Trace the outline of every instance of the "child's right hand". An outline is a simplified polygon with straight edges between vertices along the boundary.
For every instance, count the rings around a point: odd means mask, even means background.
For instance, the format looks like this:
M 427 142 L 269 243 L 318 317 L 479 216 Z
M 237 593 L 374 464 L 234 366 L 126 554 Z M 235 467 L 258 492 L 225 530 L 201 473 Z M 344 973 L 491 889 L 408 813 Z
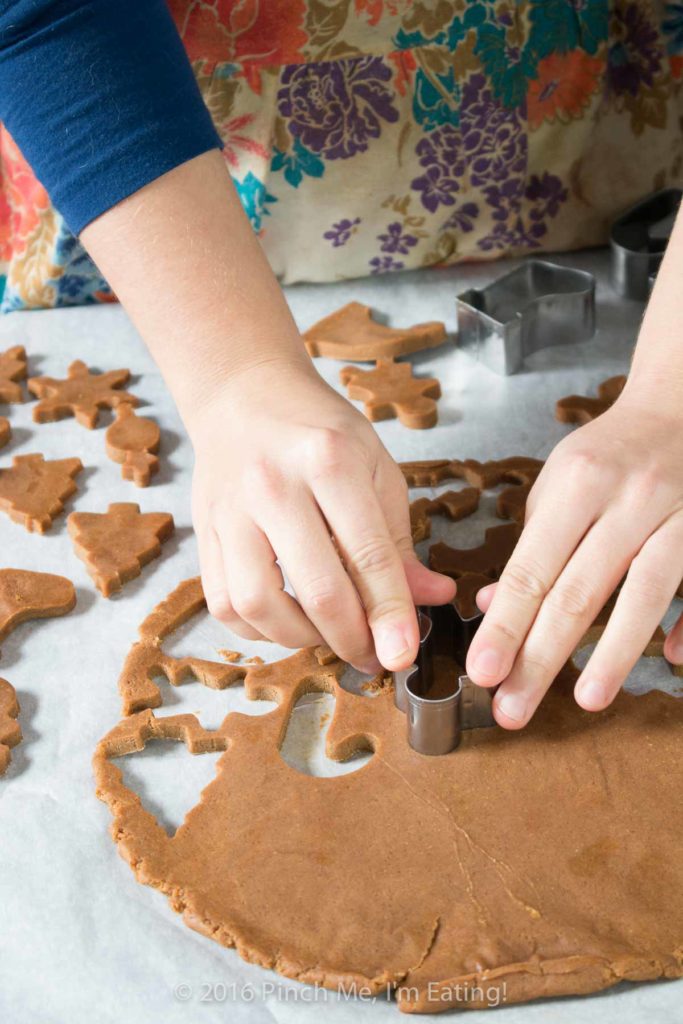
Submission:
M 241 636 L 249 639 L 266 638 L 290 648 L 326 642 L 340 657 L 366 673 L 405 668 L 415 660 L 419 640 L 415 604 L 443 604 L 454 595 L 454 582 L 425 568 L 416 557 L 411 539 L 406 485 L 402 475 L 366 419 L 310 368 L 275 361 L 252 367 L 229 381 L 189 424 L 196 455 L 193 491 L 193 517 L 198 540 L 203 584 L 210 612 Z M 283 590 L 283 571 L 295 594 L 296 599 Z

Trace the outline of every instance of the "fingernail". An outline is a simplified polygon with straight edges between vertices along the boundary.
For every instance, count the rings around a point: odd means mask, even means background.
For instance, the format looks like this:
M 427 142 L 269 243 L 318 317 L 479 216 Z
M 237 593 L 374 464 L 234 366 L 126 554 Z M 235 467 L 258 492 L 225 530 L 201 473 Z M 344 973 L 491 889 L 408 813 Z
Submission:
M 502 669 L 502 659 L 498 651 L 492 648 L 484 648 L 474 656 L 471 668 L 470 675 L 474 677 L 481 676 L 489 679 L 498 677 Z
M 375 633 L 376 656 L 385 668 L 393 668 L 395 663 L 403 661 L 411 654 L 409 642 L 406 631 L 403 627 L 396 625 L 383 625 L 378 627 Z M 408 667 L 402 665 L 396 667 Z
M 523 695 L 516 693 L 507 693 L 496 700 L 496 706 L 506 717 L 515 722 L 522 722 L 526 720 L 527 716 L 528 701 Z
M 358 670 L 364 675 L 373 676 L 377 675 L 380 671 L 384 671 L 383 667 L 377 659 L 372 660 L 374 661 L 369 662 L 362 666 L 358 666 Z
M 581 704 L 591 710 L 599 710 L 605 707 L 609 702 L 609 695 L 604 684 L 597 680 L 593 679 L 587 679 L 581 683 L 578 689 L 578 694 Z

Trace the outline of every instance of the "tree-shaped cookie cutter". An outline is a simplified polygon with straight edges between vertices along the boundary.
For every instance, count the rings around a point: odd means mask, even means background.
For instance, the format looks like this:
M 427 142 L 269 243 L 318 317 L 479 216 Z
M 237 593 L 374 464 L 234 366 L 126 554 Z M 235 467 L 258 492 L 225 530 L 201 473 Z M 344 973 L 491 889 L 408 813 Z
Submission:
M 658 191 L 638 202 L 623 213 L 613 222 L 610 233 L 613 287 L 622 296 L 647 302 L 658 269 L 664 255 L 683 194 L 681 188 L 669 188 Z
M 502 276 L 483 289 L 470 289 L 457 296 L 458 344 L 495 372 L 505 375 L 514 374 L 521 368 L 526 357 L 544 348 L 588 340 L 595 332 L 595 277 L 588 272 L 555 264 L 546 260 L 529 259 L 516 269 Z
M 420 753 L 428 755 L 442 755 L 454 750 L 460 742 L 462 730 L 495 726 L 492 710 L 492 691 L 475 685 L 467 675 L 458 675 L 456 666 L 465 664 L 468 649 L 483 616 L 478 614 L 469 618 L 462 618 L 453 604 L 419 610 L 420 644 L 416 663 L 408 669 L 394 673 L 394 697 L 396 706 L 406 714 L 408 743 L 411 747 Z M 452 678 L 440 679 L 440 686 L 435 690 L 435 659 L 440 656 L 445 656 L 455 661 Z

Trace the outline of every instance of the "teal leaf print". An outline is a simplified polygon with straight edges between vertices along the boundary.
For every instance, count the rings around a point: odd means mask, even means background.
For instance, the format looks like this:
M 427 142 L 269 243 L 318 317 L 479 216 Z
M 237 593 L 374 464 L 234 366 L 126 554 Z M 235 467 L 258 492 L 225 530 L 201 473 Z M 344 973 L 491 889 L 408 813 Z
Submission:
M 299 139 L 295 139 L 291 152 L 285 152 L 275 149 L 271 166 L 274 171 L 283 170 L 285 179 L 293 188 L 298 188 L 305 176 L 316 178 L 322 178 L 325 168 L 322 160 L 303 145 Z
M 575 0 L 532 0 L 530 17 L 532 27 L 530 39 L 532 48 L 538 60 L 552 53 L 566 53 L 577 48 L 581 48 L 591 55 L 595 55 L 602 43 L 608 38 L 609 16 L 609 4 L 604 0 L 584 0 L 580 3 Z
M 413 100 L 413 112 L 416 122 L 428 131 L 448 123 L 456 128 L 459 123 L 459 110 L 460 88 L 455 79 L 454 69 L 450 67 L 446 75 L 433 75 L 433 81 L 431 76 L 422 69 L 416 71 Z
M 255 231 L 261 231 L 262 217 L 269 214 L 266 204 L 276 202 L 277 198 L 268 193 L 265 184 L 259 181 L 253 173 L 249 171 L 243 181 L 233 180 L 243 207 Z
M 490 79 L 494 96 L 502 101 L 505 107 L 512 108 L 520 106 L 526 98 L 528 81 L 538 75 L 532 53 L 527 46 L 521 47 L 507 43 L 505 26 L 485 24 L 479 28 L 475 51 Z

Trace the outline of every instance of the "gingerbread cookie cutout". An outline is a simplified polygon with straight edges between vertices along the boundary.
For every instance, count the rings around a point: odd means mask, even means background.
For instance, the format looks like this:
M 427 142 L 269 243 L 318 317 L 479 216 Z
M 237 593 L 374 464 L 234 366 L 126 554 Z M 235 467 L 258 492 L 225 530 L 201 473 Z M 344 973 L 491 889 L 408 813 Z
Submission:
M 122 465 L 122 479 L 134 482 L 139 487 L 145 487 L 149 485 L 151 477 L 159 470 L 159 460 L 157 454 L 160 444 L 160 429 L 154 421 L 137 415 L 131 403 L 125 402 L 117 406 L 115 420 L 106 431 L 106 453 L 111 460 Z
M 618 375 L 603 381 L 597 388 L 597 398 L 579 395 L 571 395 L 559 400 L 556 404 L 555 416 L 558 421 L 565 423 L 582 425 L 591 421 L 609 409 L 621 394 L 627 379 L 625 375 Z
M 11 427 L 9 421 L 4 417 L 0 417 L 0 448 L 5 447 L 11 438 Z
M 25 349 L 21 346 L 15 346 L 0 354 L 0 403 L 22 403 L 24 398 L 21 386 L 19 382 L 25 380 L 27 376 L 27 359 Z
M 71 611 L 76 603 L 76 595 L 72 583 L 63 577 L 51 574 L 9 568 L 0 570 L 0 641 L 4 640 L 20 623 L 32 620 L 64 615 Z M 5 772 L 10 762 L 10 750 L 23 738 L 17 718 L 20 710 L 14 688 L 5 679 L 0 679 L 0 776 Z
M 51 526 L 55 517 L 63 511 L 65 501 L 78 490 L 74 479 L 84 468 L 79 458 L 72 458 L 46 461 L 41 453 L 13 457 L 11 468 L 0 468 L 0 508 L 14 521 L 22 525 L 30 532 L 45 533 Z
M 432 545 L 429 552 L 429 565 L 431 569 L 448 576 L 457 581 L 462 575 L 475 574 L 487 577 L 489 582 L 498 578 L 510 557 L 521 534 L 520 528 L 515 524 L 510 523 L 490 528 L 486 530 L 484 543 L 474 548 L 459 549 L 442 542 Z
M 375 994 L 392 988 L 400 1010 L 420 1012 L 594 992 L 622 981 L 681 976 L 680 922 L 683 917 L 683 863 L 680 859 L 683 701 L 657 691 L 637 698 L 624 692 L 599 716 L 582 710 L 570 697 L 578 672 L 567 665 L 525 731 L 512 734 L 499 729 L 466 731 L 459 750 L 440 758 L 421 757 L 406 744 L 404 716 L 394 706 L 391 688 L 371 698 L 351 694 L 339 685 L 341 662 L 322 663 L 309 648 L 281 662 L 250 669 L 244 679 L 248 698 L 276 700 L 277 709 L 258 717 L 229 713 L 217 731 L 204 730 L 192 714 L 157 718 L 147 709 L 125 719 L 100 742 L 94 760 L 97 794 L 112 811 L 112 837 L 139 880 L 163 892 L 188 925 L 253 962 L 303 982 L 334 988 L 365 985 Z M 113 760 L 163 738 L 185 743 L 189 752 L 222 751 L 215 777 L 171 838 L 128 787 Z M 355 773 L 329 778 L 305 776 L 285 765 L 279 752 L 293 707 L 304 692 L 333 692 L 337 706 L 327 736 L 327 755 L 340 761 L 369 748 L 375 755 Z M 165 608 L 148 618 L 146 632 L 167 629 L 198 600 L 195 582 L 185 595 L 176 591 Z M 633 879 L 638 878 L 640 899 L 633 900 Z
M 66 381 L 47 377 L 35 377 L 28 380 L 29 391 L 40 400 L 33 410 L 33 420 L 39 423 L 53 422 L 73 415 L 82 426 L 92 429 L 97 425 L 101 408 L 112 409 L 125 402 L 136 407 L 138 400 L 134 395 L 119 389 L 131 378 L 127 368 L 101 373 L 91 373 L 84 362 L 77 360 L 70 365 Z
M 0 643 L 20 624 L 25 621 L 65 615 L 76 606 L 76 594 L 71 581 L 59 575 L 16 569 L 0 569 Z
M 77 556 L 84 562 L 89 573 L 101 593 L 107 598 L 121 590 L 124 584 L 140 575 L 142 567 L 161 554 L 161 545 L 174 533 L 174 523 L 172 515 L 165 513 L 141 513 L 138 505 L 134 503 L 112 503 L 106 513 L 73 512 L 68 519 L 68 528 Z
M 402 329 L 392 328 L 373 320 L 371 308 L 357 302 L 351 302 L 314 324 L 303 336 L 306 347 L 311 356 L 324 356 L 341 360 L 364 361 L 388 359 L 440 346 L 446 341 L 445 325 L 440 322 L 429 322 Z
M 15 690 L 9 682 L 0 677 L 0 777 L 4 774 L 10 764 L 11 756 L 11 751 L 22 739 L 22 734 L 20 726 L 17 720 L 20 710 Z
M 437 423 L 437 408 L 436 401 L 441 395 L 440 383 L 435 378 L 414 378 L 411 363 L 397 363 L 390 359 L 379 359 L 374 369 L 366 371 L 350 366 L 341 370 L 340 380 L 348 389 L 347 394 L 350 399 L 364 401 L 364 413 L 373 422 L 397 417 L 402 424 L 412 429 L 429 429 Z
M 448 491 L 434 498 L 421 497 L 410 504 L 410 514 L 412 541 L 415 545 L 431 536 L 431 516 L 442 515 L 453 521 L 458 521 L 471 515 L 478 510 L 481 491 L 476 488 L 469 487 L 458 491 Z

